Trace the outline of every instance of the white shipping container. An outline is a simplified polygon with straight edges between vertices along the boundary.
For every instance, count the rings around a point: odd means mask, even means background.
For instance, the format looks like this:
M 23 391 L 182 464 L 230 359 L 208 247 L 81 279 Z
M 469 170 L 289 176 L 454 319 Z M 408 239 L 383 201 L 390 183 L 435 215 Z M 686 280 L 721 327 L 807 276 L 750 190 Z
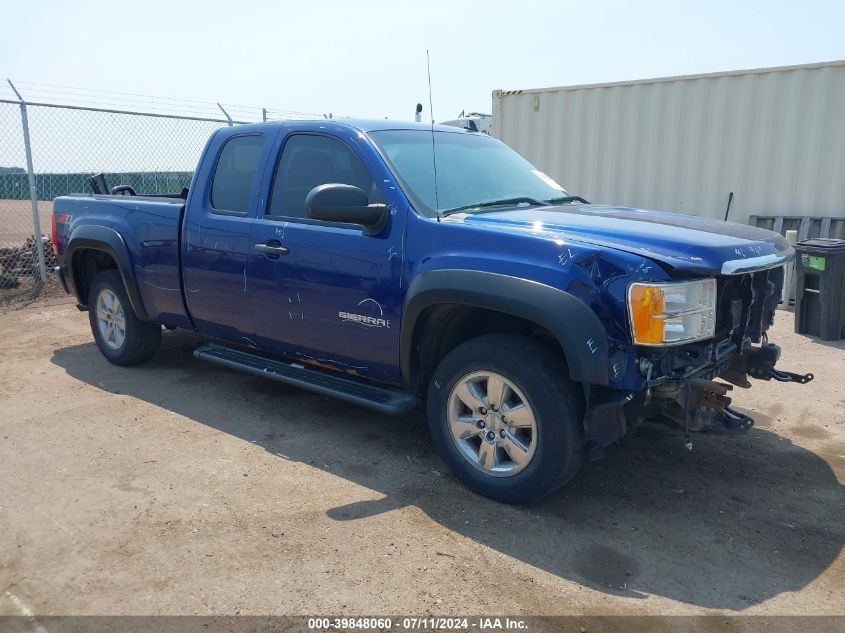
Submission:
M 681 212 L 723 219 L 730 191 L 734 193 L 729 220 L 746 223 L 750 215 L 845 216 L 845 60 L 807 65 L 542 89 L 493 92 L 493 134 L 557 180 L 571 194 L 580 195 L 593 202 Z

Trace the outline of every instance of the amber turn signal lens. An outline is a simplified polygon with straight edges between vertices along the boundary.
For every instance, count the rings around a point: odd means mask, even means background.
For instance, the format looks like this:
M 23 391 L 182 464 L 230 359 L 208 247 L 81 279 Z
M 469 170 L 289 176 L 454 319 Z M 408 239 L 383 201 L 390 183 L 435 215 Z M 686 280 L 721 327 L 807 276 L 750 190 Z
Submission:
M 642 344 L 661 344 L 664 339 L 664 321 L 661 317 L 665 311 L 665 302 L 663 292 L 658 288 L 646 285 L 636 284 L 631 289 L 629 298 L 634 338 L 635 342 Z

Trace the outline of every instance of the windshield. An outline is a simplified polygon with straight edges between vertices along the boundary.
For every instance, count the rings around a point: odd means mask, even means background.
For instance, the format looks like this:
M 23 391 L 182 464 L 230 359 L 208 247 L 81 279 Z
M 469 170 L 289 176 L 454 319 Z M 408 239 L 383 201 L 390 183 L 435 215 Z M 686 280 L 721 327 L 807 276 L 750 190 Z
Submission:
M 382 151 L 399 177 L 400 183 L 416 208 L 427 215 L 459 209 L 469 213 L 490 210 L 490 202 L 501 201 L 503 205 L 517 206 L 524 201 L 545 201 L 557 199 L 567 195 L 563 188 L 503 143 L 486 135 L 442 132 L 434 132 L 434 157 L 432 153 L 432 132 L 423 130 L 386 130 L 371 132 L 370 136 Z M 437 192 L 435 196 L 434 159 L 437 171 Z

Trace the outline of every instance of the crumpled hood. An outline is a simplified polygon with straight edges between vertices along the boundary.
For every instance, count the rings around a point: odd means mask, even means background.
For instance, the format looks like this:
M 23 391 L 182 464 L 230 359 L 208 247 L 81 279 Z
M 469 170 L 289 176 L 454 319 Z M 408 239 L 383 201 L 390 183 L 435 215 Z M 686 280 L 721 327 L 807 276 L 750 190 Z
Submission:
M 793 251 L 781 235 L 761 228 L 676 213 L 597 205 L 562 205 L 458 216 L 446 219 L 464 222 L 468 225 L 504 230 L 536 232 L 546 236 L 552 234 L 563 239 L 612 248 L 640 255 L 682 271 L 701 274 L 716 274 L 769 267 L 775 256 L 788 259 Z

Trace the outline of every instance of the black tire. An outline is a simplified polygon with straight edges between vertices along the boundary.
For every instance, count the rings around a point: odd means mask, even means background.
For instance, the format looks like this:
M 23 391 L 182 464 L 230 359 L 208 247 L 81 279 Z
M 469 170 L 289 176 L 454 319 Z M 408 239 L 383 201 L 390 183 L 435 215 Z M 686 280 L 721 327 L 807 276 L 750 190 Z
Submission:
M 496 501 L 507 503 L 526 503 L 539 499 L 568 482 L 579 470 L 584 458 L 584 442 L 582 428 L 584 410 L 583 397 L 580 387 L 570 379 L 564 360 L 548 346 L 524 336 L 505 334 L 494 334 L 480 337 L 461 344 L 445 356 L 435 371 L 429 385 L 427 400 L 428 424 L 438 453 L 459 480 L 472 490 Z M 494 476 L 473 465 L 461 452 L 450 431 L 449 406 L 450 394 L 459 380 L 475 372 L 496 372 L 520 390 L 533 411 L 536 428 L 536 448 L 526 467 L 510 476 Z
M 155 355 L 160 345 L 161 333 L 161 325 L 142 321 L 136 315 L 131 305 L 120 274 L 115 270 L 105 270 L 96 275 L 89 289 L 88 300 L 90 326 L 96 343 L 100 351 L 107 360 L 115 365 L 126 366 L 138 365 L 147 361 Z M 125 335 L 120 345 L 116 349 L 114 346 L 116 342 L 108 343 L 100 329 L 97 306 L 98 298 L 104 290 L 111 291 L 120 303 L 125 325 Z

